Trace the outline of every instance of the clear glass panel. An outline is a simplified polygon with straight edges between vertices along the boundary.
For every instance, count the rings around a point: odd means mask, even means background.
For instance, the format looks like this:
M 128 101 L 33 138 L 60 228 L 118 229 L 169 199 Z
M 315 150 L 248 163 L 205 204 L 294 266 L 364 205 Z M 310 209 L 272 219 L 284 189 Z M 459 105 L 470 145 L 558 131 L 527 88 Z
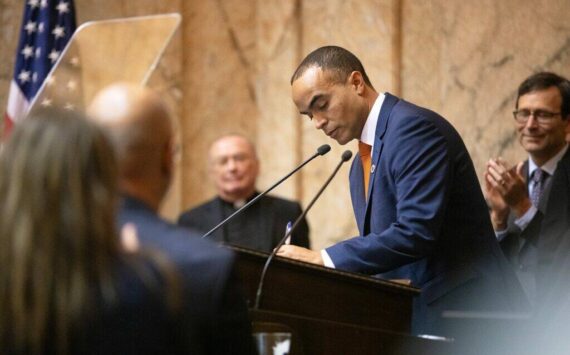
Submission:
M 114 82 L 121 81 L 144 85 L 149 79 L 163 53 L 180 23 L 182 17 L 178 14 L 159 15 L 91 22 L 86 23 L 78 28 L 47 78 L 32 104 L 31 111 L 44 106 L 58 105 L 65 108 L 83 110 L 99 90 Z

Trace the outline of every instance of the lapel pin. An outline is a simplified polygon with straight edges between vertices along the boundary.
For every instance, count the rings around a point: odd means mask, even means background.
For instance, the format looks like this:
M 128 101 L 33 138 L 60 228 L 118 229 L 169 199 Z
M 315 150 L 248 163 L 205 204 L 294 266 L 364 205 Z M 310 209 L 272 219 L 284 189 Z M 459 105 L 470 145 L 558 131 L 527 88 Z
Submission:
M 375 166 L 374 163 L 371 167 L 370 173 L 373 174 L 375 170 Z

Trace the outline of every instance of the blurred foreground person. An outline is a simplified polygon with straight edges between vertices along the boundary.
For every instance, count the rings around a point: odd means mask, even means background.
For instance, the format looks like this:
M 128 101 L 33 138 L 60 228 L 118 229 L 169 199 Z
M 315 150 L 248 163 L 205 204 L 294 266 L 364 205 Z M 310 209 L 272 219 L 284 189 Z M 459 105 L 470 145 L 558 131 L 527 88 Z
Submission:
M 187 336 L 181 306 L 174 269 L 163 259 L 138 252 L 128 253 L 122 249 L 116 231 L 116 166 L 112 150 L 101 131 L 78 115 L 70 112 L 52 110 L 39 113 L 19 124 L 3 149 L 0 158 L 0 194 L 3 199 L 0 209 L 0 346 L 2 354 L 82 354 L 119 353 L 123 354 L 182 353 L 189 349 L 183 336 Z
M 241 294 L 234 266 L 234 256 L 231 251 L 219 247 L 212 242 L 194 238 L 193 232 L 165 221 L 158 216 L 158 208 L 168 189 L 174 172 L 173 155 L 173 129 L 168 110 L 159 95 L 148 89 L 128 84 L 114 84 L 98 93 L 89 107 L 90 115 L 107 133 L 117 154 L 119 170 L 119 188 L 123 196 L 119 220 L 120 227 L 131 225 L 135 227 L 138 240 L 143 247 L 160 250 L 176 263 L 184 279 L 185 295 L 185 304 L 190 315 L 190 330 L 185 334 L 194 354 L 249 354 L 255 351 L 245 302 Z

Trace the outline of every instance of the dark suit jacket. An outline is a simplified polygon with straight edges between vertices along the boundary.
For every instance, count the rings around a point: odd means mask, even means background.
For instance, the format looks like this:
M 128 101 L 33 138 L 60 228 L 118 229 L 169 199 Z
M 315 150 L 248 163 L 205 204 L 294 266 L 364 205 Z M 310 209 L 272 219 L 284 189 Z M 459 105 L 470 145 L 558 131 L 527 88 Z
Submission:
M 560 253 L 559 249 L 564 235 L 570 228 L 570 148 L 559 162 L 554 174 L 549 180 L 539 201 L 538 211 L 523 232 L 514 223 L 514 216 L 510 215 L 508 224 L 507 235 L 499 242 L 505 254 L 514 267 L 522 273 L 527 272 L 535 273 L 536 281 L 536 302 L 541 303 L 552 286 L 552 279 L 551 275 L 558 271 L 553 269 L 553 260 L 556 254 Z M 524 176 L 528 176 L 528 160 L 523 167 Z
M 164 221 L 142 202 L 130 197 L 125 197 L 119 219 L 121 227 L 126 223 L 133 223 L 136 227 L 138 237 L 143 247 L 154 249 L 164 253 L 174 263 L 182 278 L 184 289 L 184 307 L 180 316 L 184 328 L 168 329 L 168 333 L 176 333 L 181 340 L 183 353 L 202 354 L 249 354 L 256 353 L 253 344 L 246 306 L 236 279 L 233 253 L 210 242 L 190 237 L 193 233 Z M 124 342 L 152 342 L 153 333 L 165 332 L 160 323 L 155 324 L 151 321 L 141 326 L 145 330 L 140 336 L 147 334 L 151 339 L 140 339 L 138 334 L 128 334 Z M 154 349 L 159 348 L 160 344 L 152 344 Z M 163 349 L 171 349 L 166 343 Z
M 326 250 L 337 268 L 369 274 L 379 274 L 384 278 L 408 279 L 423 291 L 414 303 L 413 331 L 417 333 L 445 333 L 439 317 L 442 310 L 507 310 L 526 309 L 528 305 L 515 275 L 501 251 L 495 237 L 480 186 L 470 157 L 459 135 L 445 119 L 433 112 L 386 94 L 376 129 L 370 183 L 366 202 L 363 187 L 362 164 L 359 155 L 354 159 L 350 174 L 350 184 L 353 207 L 361 236 L 341 242 Z
M 253 231 L 247 235 L 239 235 L 233 239 L 228 236 L 226 226 L 219 229 L 208 238 L 212 240 L 266 252 L 271 252 L 277 245 L 284 235 L 288 221 L 293 222 L 302 214 L 301 206 L 296 202 L 266 195 L 243 212 L 236 220 L 228 223 L 248 223 L 247 229 Z M 225 218 L 222 211 L 223 200 L 217 197 L 181 214 L 178 221 L 179 225 L 197 230 L 203 233 L 207 232 Z M 309 248 L 309 226 L 304 218 L 291 236 L 291 244 Z
M 80 324 L 72 330 L 71 354 L 187 354 L 195 351 L 200 354 L 207 354 L 208 349 L 203 348 L 201 341 L 195 341 L 199 336 L 199 328 L 188 323 L 188 312 L 183 308 L 182 312 L 167 305 L 164 279 L 153 264 L 142 258 L 132 258 L 127 262 L 118 262 L 114 281 L 117 288 L 116 297 L 111 301 L 104 297 L 98 287 L 93 287 L 89 294 L 90 296 L 97 295 L 87 314 L 83 315 Z M 54 344 L 46 344 L 46 354 L 56 354 Z M 5 353 L 11 354 L 23 353 L 6 351 Z M 51 337 L 53 343 L 55 337 Z

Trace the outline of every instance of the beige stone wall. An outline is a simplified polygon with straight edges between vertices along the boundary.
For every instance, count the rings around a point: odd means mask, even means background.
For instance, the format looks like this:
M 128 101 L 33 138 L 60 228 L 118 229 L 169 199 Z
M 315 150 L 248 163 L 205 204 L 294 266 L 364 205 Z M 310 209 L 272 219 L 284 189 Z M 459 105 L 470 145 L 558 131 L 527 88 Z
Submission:
M 20 28 L 20 24 L 23 12 L 23 6 L 21 0 L 0 0 L 0 116 L 3 120 L 10 83 L 13 75 L 14 62 L 15 58 L 15 53 L 18 43 L 18 39 Z M 0 127 L 0 131 L 2 130 L 3 124 Z
M 517 86 L 530 74 L 539 70 L 550 70 L 570 78 L 570 26 L 567 15 L 570 11 L 570 2 L 565 0 L 484 1 L 435 0 L 427 1 L 403 0 L 402 23 L 402 97 L 428 107 L 440 113 L 453 123 L 462 136 L 472 156 L 480 177 L 490 156 L 501 156 L 514 163 L 524 157 L 514 134 L 514 121 L 511 113 L 514 108 Z
M 315 130 L 307 119 L 299 117 L 290 98 L 289 78 L 301 58 L 311 50 L 324 44 L 336 44 L 350 49 L 361 58 L 375 87 L 381 91 L 389 91 L 411 101 L 439 112 L 451 121 L 462 135 L 480 174 L 489 156 L 501 155 L 513 162 L 524 157 L 514 139 L 511 112 L 516 88 L 520 82 L 535 70 L 548 69 L 570 77 L 570 26 L 567 20 L 570 4 L 567 0 L 504 0 L 500 1 L 418 0 L 231 0 L 186 1 L 182 0 L 75 0 L 79 23 L 93 20 L 171 12 L 181 12 L 183 22 L 150 84 L 165 94 L 177 118 L 179 135 L 182 143 L 180 171 L 163 211 L 168 218 L 175 218 L 179 211 L 211 197 L 214 192 L 209 180 L 205 158 L 209 143 L 222 133 L 237 132 L 250 136 L 257 144 L 262 164 L 259 188 L 266 188 L 326 142 L 333 147 L 331 153 L 313 162 L 300 173 L 275 190 L 275 194 L 298 199 L 307 204 L 337 163 L 343 150 L 357 148 L 353 143 L 342 147 Z M 348 190 L 348 163 L 309 214 L 314 248 L 320 248 L 356 233 Z M 13 63 L 23 3 L 16 0 L 0 0 L 0 107 L 4 107 Z

